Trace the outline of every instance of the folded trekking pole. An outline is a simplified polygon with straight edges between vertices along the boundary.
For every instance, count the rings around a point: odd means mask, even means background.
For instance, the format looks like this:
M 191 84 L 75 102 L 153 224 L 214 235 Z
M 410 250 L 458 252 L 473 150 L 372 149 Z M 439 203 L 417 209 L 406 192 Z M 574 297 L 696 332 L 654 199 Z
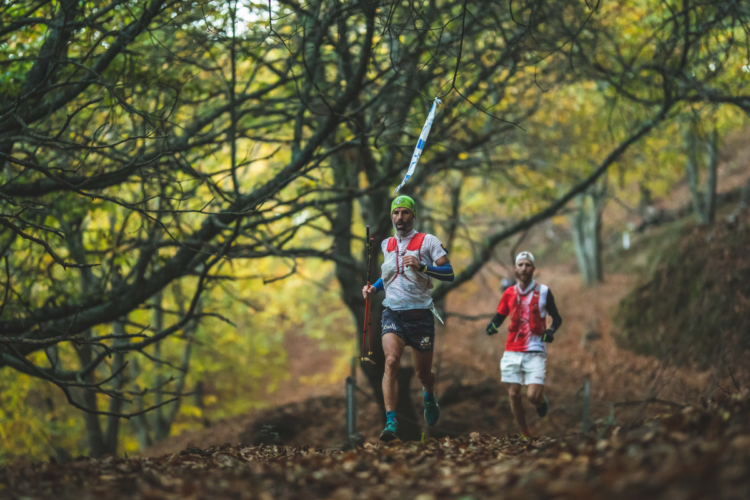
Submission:
M 362 344 L 362 355 L 360 358 L 361 361 L 368 361 L 374 365 L 376 363 L 368 357 L 373 354 L 371 344 L 372 340 L 371 329 L 371 299 L 368 297 L 365 304 L 365 313 L 363 329 Z M 370 286 L 371 273 L 372 253 L 373 240 L 370 236 L 369 231 L 369 224 L 366 228 L 367 269 L 367 286 Z M 367 355 L 365 355 L 365 346 L 368 345 Z

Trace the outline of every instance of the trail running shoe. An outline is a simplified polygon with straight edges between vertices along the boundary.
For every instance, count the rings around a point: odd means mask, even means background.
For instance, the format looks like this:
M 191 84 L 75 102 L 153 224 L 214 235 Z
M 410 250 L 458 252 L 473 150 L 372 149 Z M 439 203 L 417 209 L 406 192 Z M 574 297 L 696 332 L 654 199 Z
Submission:
M 548 401 L 546 396 L 544 396 L 543 399 L 542 403 L 538 406 L 536 407 L 536 411 L 537 415 L 541 418 L 546 416 L 548 412 L 549 406 Z
M 385 442 L 389 442 L 398 439 L 397 432 L 397 422 L 388 422 L 383 430 L 380 435 L 380 440 Z
M 432 398 L 428 399 L 427 393 L 425 391 L 424 398 L 424 405 L 425 403 L 424 415 L 426 422 L 428 426 L 432 426 L 436 424 L 439 418 L 440 412 L 439 407 L 436 396 L 433 394 Z

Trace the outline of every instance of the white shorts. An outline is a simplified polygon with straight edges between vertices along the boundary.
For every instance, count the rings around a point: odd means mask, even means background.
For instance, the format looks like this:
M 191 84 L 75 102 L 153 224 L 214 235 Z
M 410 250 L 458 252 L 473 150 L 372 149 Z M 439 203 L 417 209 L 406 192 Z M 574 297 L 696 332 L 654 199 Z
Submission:
M 523 352 L 505 351 L 500 363 L 501 375 L 501 381 L 505 383 L 519 384 L 524 385 L 535 384 L 544 385 L 546 370 L 546 353 L 531 353 Z

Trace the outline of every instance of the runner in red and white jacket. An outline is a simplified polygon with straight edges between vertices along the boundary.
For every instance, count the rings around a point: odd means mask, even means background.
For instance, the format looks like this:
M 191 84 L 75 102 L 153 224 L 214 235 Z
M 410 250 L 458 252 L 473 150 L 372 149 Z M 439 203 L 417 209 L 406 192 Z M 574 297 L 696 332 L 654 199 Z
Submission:
M 536 408 L 537 414 L 541 417 L 546 416 L 549 406 L 547 399 L 543 394 L 546 369 L 546 343 L 551 343 L 554 339 L 554 335 L 562 323 L 562 319 L 557 309 L 552 293 L 546 285 L 539 284 L 534 281 L 535 261 L 534 256 L 529 252 L 522 252 L 516 257 L 515 274 L 518 281 L 516 285 L 505 290 L 498 306 L 497 313 L 485 330 L 488 335 L 498 334 L 498 328 L 510 315 L 509 333 L 504 354 L 500 364 L 502 382 L 507 384 L 513 414 L 525 438 L 530 436 L 522 403 L 522 385 L 528 385 L 527 397 Z M 552 318 L 552 325 L 547 328 L 547 316 Z

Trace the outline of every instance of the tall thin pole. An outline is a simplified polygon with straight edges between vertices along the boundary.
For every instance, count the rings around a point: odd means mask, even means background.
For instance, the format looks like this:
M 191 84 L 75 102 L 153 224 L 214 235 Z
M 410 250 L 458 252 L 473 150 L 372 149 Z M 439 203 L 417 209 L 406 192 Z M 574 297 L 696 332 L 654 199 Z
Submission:
M 356 397 L 356 358 L 353 356 L 351 364 L 351 375 L 346 380 L 347 423 L 347 438 L 351 443 L 354 437 L 356 437 Z
M 373 354 L 372 349 L 372 333 L 371 329 L 372 309 L 372 302 L 371 299 L 368 308 L 368 315 L 367 313 L 368 321 L 368 335 L 369 339 L 368 352 L 368 357 Z M 373 238 L 369 238 L 369 225 L 368 227 L 368 268 L 367 279 L 368 285 L 370 284 L 371 276 L 370 276 L 372 264 L 372 258 Z
M 585 380 L 583 387 L 583 408 L 582 429 L 582 433 L 585 434 L 589 431 L 591 425 L 590 420 L 590 384 L 589 380 Z

